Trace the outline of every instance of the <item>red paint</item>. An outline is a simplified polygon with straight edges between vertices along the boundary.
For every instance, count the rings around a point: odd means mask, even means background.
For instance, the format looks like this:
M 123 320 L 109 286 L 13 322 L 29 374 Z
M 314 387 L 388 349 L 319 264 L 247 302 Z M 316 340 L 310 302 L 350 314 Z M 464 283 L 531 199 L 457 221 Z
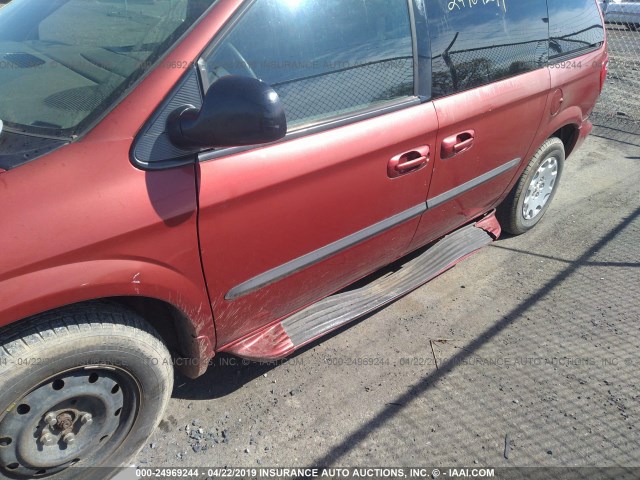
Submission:
M 278 322 L 227 345 L 219 350 L 255 361 L 273 361 L 285 358 L 296 350 L 311 343 L 333 331 L 343 327 L 345 325 L 338 325 L 331 330 L 295 346 L 280 322 Z M 475 226 L 487 232 L 496 240 L 500 237 L 501 227 L 493 211 L 475 224 Z M 476 250 L 456 260 L 439 271 L 432 277 L 435 278 L 454 267 L 477 252 Z
M 467 131 L 455 134 L 442 140 L 441 149 L 441 155 L 442 159 L 448 159 L 468 151 L 472 147 L 475 140 L 475 130 L 469 130 Z
M 416 171 L 426 166 L 430 160 L 430 146 L 420 146 L 411 151 L 403 153 L 395 156 L 390 160 L 387 169 L 388 178 L 396 178 Z
M 142 296 L 162 300 L 175 306 L 191 321 L 194 340 L 192 355 L 203 364 L 213 355 L 216 342 L 212 313 L 200 263 L 197 234 L 196 172 L 193 166 L 165 171 L 146 173 L 134 168 L 128 160 L 133 139 L 143 124 L 185 71 L 163 67 L 173 60 L 194 60 L 241 2 L 237 0 L 221 0 L 214 9 L 168 57 L 167 61 L 157 68 L 85 137 L 44 157 L 2 174 L 0 181 L 0 195 L 3 211 L 0 222 L 0 322 L 1 326 L 50 309 L 91 299 L 120 296 Z
M 581 126 L 579 131 L 578 138 L 574 147 L 574 149 L 580 148 L 586 139 L 591 133 L 593 129 L 593 123 L 589 120 L 585 120 Z
M 488 233 L 496 240 L 500 238 L 502 231 L 501 227 L 497 219 L 494 211 L 485 217 L 477 222 L 475 225 L 478 228 L 480 228 Z
M 220 350 L 227 353 L 231 353 L 246 359 L 257 361 L 271 361 L 284 358 L 291 354 L 295 349 L 294 345 L 289 337 L 280 323 L 278 323 L 270 327 L 262 329 L 239 341 L 234 342 Z
M 603 60 L 602 59 L 601 65 L 600 86 L 600 91 L 601 93 L 603 89 L 608 75 L 609 67 L 609 57 L 608 52 Z

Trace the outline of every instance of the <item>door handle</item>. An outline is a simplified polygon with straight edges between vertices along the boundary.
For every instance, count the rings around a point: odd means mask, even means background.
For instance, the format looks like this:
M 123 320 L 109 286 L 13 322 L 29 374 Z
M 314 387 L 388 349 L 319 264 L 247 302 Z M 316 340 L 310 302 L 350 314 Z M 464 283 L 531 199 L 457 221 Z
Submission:
M 430 146 L 422 146 L 408 152 L 403 153 L 396 156 L 391 159 L 388 164 L 388 176 L 391 178 L 396 178 L 402 175 L 416 171 L 420 169 L 429 163 L 430 150 Z
M 446 138 L 442 141 L 441 156 L 444 159 L 450 158 L 470 149 L 474 143 L 475 135 L 475 130 L 469 130 Z

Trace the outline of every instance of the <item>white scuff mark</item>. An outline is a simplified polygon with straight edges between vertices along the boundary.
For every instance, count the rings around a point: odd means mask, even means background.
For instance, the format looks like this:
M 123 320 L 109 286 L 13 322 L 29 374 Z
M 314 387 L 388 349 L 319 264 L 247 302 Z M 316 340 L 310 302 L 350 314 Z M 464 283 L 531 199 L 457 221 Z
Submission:
M 141 283 L 140 278 L 141 273 L 137 273 L 133 276 L 132 283 L 134 286 L 135 293 L 139 295 L 140 293 L 138 285 L 142 284 Z

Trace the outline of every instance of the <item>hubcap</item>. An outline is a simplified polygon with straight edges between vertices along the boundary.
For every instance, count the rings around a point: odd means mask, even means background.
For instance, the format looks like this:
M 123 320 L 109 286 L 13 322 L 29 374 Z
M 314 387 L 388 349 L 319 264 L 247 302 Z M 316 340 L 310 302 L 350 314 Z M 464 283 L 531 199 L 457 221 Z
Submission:
M 126 437 L 137 415 L 139 396 L 136 382 L 126 373 L 115 369 L 76 369 L 49 379 L 30 391 L 11 406 L 0 420 L 0 472 L 15 477 L 33 478 L 52 475 L 80 462 L 89 465 L 96 465 L 118 447 Z
M 554 190 L 557 182 L 559 167 L 558 159 L 555 157 L 550 157 L 543 162 L 535 174 L 527 190 L 523 205 L 523 216 L 525 220 L 531 220 L 537 217 L 542 211 L 549 201 Z

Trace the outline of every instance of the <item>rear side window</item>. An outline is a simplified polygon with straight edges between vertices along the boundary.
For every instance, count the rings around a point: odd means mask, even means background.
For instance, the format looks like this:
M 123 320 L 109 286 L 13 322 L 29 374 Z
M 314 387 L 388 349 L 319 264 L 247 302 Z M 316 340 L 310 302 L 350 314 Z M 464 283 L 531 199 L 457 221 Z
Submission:
M 601 45 L 604 41 L 604 30 L 599 10 L 594 0 L 548 0 L 550 24 L 550 46 L 549 50 L 550 60 L 571 55 L 579 55 L 583 51 Z
M 426 3 L 432 47 L 433 96 L 438 97 L 462 91 L 546 66 L 548 59 L 548 39 L 547 6 L 544 0 L 431 0 Z
M 271 85 L 282 98 L 289 126 L 294 127 L 370 108 L 382 103 L 414 96 L 413 50 L 408 2 L 403 0 L 257 0 L 229 33 L 200 64 L 205 71 L 205 89 L 219 78 L 230 74 L 256 77 Z

